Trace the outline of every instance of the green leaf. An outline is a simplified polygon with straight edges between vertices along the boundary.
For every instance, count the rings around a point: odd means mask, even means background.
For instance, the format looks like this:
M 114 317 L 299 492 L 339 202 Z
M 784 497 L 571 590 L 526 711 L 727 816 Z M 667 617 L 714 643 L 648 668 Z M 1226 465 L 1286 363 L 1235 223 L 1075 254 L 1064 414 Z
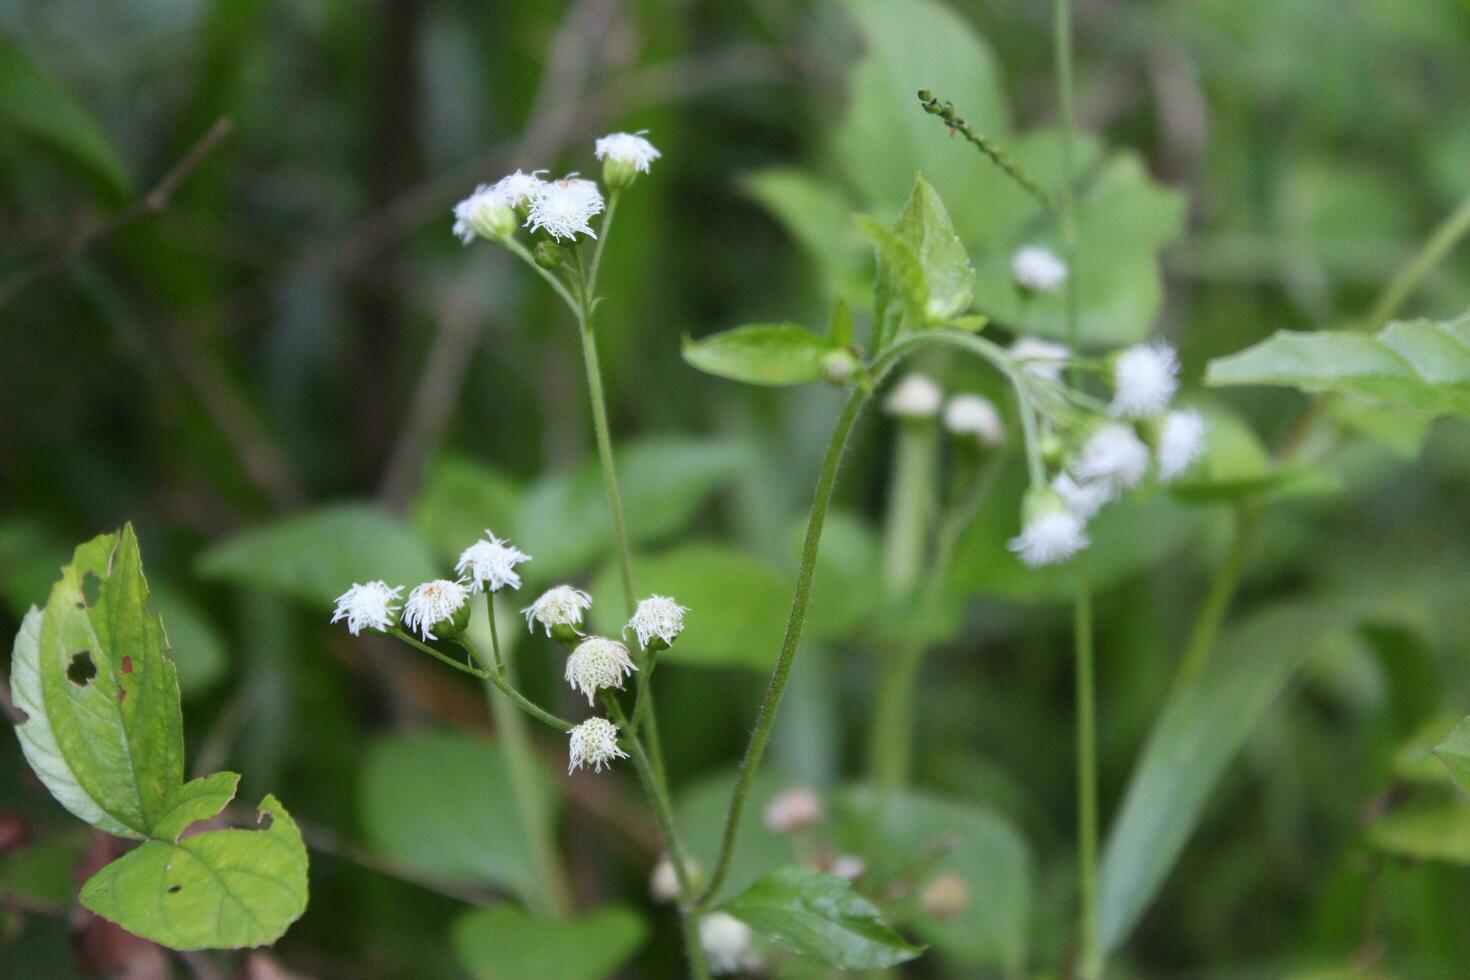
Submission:
M 147 589 L 134 532 L 129 525 L 119 533 L 103 535 L 78 547 L 43 609 L 28 613 L 16 638 L 12 661 L 12 697 L 29 719 L 16 729 L 28 762 L 55 798 L 74 815 L 109 833 L 136 838 L 148 836 L 183 777 L 184 746 L 178 684 L 173 663 L 165 656 L 166 639 L 159 621 L 147 611 Z
M 870 216 L 860 214 L 853 217 L 856 224 L 877 247 L 877 265 L 874 295 L 874 324 L 873 349 L 880 350 L 903 333 L 921 327 L 925 321 L 925 311 L 928 301 L 927 287 L 917 251 L 912 244 L 892 229 L 886 228 Z
M 876 906 L 853 890 L 846 880 L 808 867 L 788 866 L 766 875 L 725 905 L 723 910 L 747 923 L 754 931 L 804 956 L 810 956 L 838 969 L 880 969 L 906 962 L 922 954 L 923 948 L 910 944 L 883 922 Z
M 514 797 L 508 766 L 498 746 L 483 739 L 451 733 L 430 732 L 379 739 L 368 748 L 361 773 L 358 805 L 366 838 L 380 853 L 415 870 L 464 885 L 502 887 L 522 896 L 538 896 L 542 889 L 533 860 L 521 844 L 526 838 Z M 551 787 L 541 771 L 541 789 L 550 807 Z
M 769 563 L 720 544 L 689 544 L 637 561 L 638 585 L 643 592 L 670 595 L 689 608 L 684 632 L 660 659 L 694 664 L 736 666 L 766 671 L 774 664 L 785 629 L 791 586 L 787 578 Z M 600 632 L 616 636 L 624 621 L 616 569 L 609 566 L 596 580 L 593 594 L 604 598 L 592 608 L 593 621 Z
M 392 585 L 414 585 L 438 577 L 440 570 L 425 544 L 392 515 L 376 506 L 363 504 L 335 504 L 241 531 L 205 552 L 197 563 L 201 577 L 221 580 L 329 607 L 352 583 L 381 579 Z
M 916 177 L 911 195 L 893 230 L 898 237 L 908 243 L 917 259 L 925 286 L 924 315 L 931 320 L 946 320 L 964 313 L 973 301 L 974 272 L 965 248 L 955 231 L 947 210 L 934 188 L 920 175 Z
M 453 456 L 438 459 L 431 465 L 412 507 L 411 522 L 413 529 L 445 560 L 455 559 L 470 543 L 481 538 L 488 528 L 502 537 L 509 533 L 520 505 L 520 489 L 512 478 L 495 468 L 470 458 Z
M 685 335 L 680 348 L 686 362 L 705 373 L 745 383 L 766 386 L 790 386 L 822 380 L 822 358 L 834 348 L 830 341 L 797 324 L 782 323 L 778 324 L 755 324 L 738 327 L 696 341 Z
M 560 980 L 598 980 L 615 975 L 646 941 L 647 926 L 635 910 L 621 905 L 605 905 L 574 919 L 536 918 L 514 905 L 503 904 L 472 911 L 460 917 L 453 926 L 453 944 L 460 961 L 476 980 L 521 980 L 539 977 Z
M 237 773 L 219 772 L 206 777 L 197 778 L 177 788 L 170 798 L 168 806 L 151 827 L 150 836 L 166 842 L 176 842 L 184 830 L 194 823 L 212 818 L 221 812 L 235 796 L 240 778 Z
M 104 867 L 84 885 L 79 896 L 84 907 L 139 936 L 179 950 L 251 947 L 272 944 L 304 912 L 307 902 L 307 853 L 296 824 L 274 796 L 266 795 L 258 813 L 270 823 L 263 830 L 215 830 L 194 835 L 177 844 L 153 839 Z
M 1470 793 L 1470 716 L 1455 725 L 1454 729 L 1433 749 L 1433 753 L 1440 759 L 1463 791 Z
M 109 140 L 90 113 L 78 103 L 50 73 L 13 40 L 0 39 L 0 125 L 9 130 L 22 133 L 54 150 L 90 176 L 116 201 L 131 192 L 131 179 Z
M 1436 860 L 1470 866 L 1470 807 L 1462 801 L 1409 804 L 1396 809 L 1370 826 L 1367 839 L 1374 847 L 1391 854 L 1416 860 Z
M 1354 395 L 1416 413 L 1470 415 L 1470 313 L 1452 321 L 1393 321 L 1375 336 L 1354 332 L 1307 333 L 1283 331 L 1244 351 L 1210 362 L 1205 383 L 1209 385 L 1268 385 L 1293 387 L 1306 392 Z
M 1325 635 L 1345 623 L 1340 612 L 1318 604 L 1286 604 L 1255 615 L 1223 635 L 1208 665 L 1193 682 L 1171 695 L 1153 729 L 1133 773 L 1104 849 L 1100 888 L 1100 936 L 1106 950 L 1116 949 L 1123 943 L 1163 883 L 1197 825 L 1211 793 L 1225 769 L 1265 713 Z

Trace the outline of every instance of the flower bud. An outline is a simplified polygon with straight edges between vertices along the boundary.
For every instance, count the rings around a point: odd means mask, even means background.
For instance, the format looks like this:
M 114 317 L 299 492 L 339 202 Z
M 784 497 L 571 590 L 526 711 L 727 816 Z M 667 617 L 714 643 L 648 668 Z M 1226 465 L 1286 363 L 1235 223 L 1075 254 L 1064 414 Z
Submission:
M 609 156 L 603 161 L 603 182 L 611 190 L 621 190 L 631 185 L 637 177 L 638 171 L 635 165 L 628 160 Z
M 537 265 L 548 270 L 555 270 L 563 264 L 564 256 L 562 248 L 553 241 L 543 241 L 536 244 L 533 250 L 533 256 Z
M 821 362 L 821 370 L 824 380 L 835 385 L 845 385 L 853 376 L 860 366 L 859 360 L 847 349 L 839 348 L 830 351 L 823 355 Z
M 519 224 L 519 220 L 512 206 L 498 185 L 492 186 L 480 185 L 472 195 L 458 203 L 454 209 L 455 220 L 452 232 L 467 245 L 477 236 L 490 241 L 503 241 L 514 235 Z
M 662 155 L 643 135 L 644 131 L 637 133 L 613 133 L 598 139 L 595 145 L 595 157 L 604 162 L 603 177 L 605 185 L 611 190 L 619 190 L 630 186 L 640 172 L 647 173 L 652 162 Z

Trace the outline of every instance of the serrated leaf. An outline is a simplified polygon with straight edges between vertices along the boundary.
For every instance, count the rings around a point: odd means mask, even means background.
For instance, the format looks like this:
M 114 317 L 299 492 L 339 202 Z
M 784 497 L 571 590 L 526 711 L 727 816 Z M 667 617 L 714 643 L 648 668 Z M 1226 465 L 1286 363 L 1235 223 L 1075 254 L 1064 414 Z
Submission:
M 1293 387 L 1306 392 L 1355 395 L 1415 413 L 1470 415 L 1470 313 L 1452 321 L 1396 321 L 1375 335 L 1343 331 L 1309 333 L 1282 331 L 1246 350 L 1212 361 L 1206 375 L 1207 385 L 1265 385 Z
M 438 577 L 441 571 L 426 545 L 391 514 L 373 505 L 338 503 L 244 530 L 207 550 L 197 562 L 201 577 L 231 582 L 329 607 L 352 583 L 383 579 L 391 585 L 411 586 Z
M 1433 750 L 1434 755 L 1440 759 L 1463 791 L 1470 793 L 1470 716 L 1458 723 L 1454 728 Z
M 899 336 L 922 325 L 925 319 L 928 295 L 921 264 L 914 246 L 892 229 L 885 227 L 870 215 L 854 215 L 854 222 L 876 246 L 877 264 L 875 276 L 873 350 L 881 350 Z
M 974 272 L 964 245 L 956 233 L 944 204 L 932 186 L 921 175 L 916 177 L 910 197 L 893 230 L 897 236 L 908 243 L 917 258 L 925 287 L 924 315 L 931 320 L 946 320 L 964 313 L 973 299 Z
M 251 947 L 272 944 L 304 912 L 307 902 L 307 852 L 296 824 L 274 796 L 267 795 L 260 805 L 260 816 L 269 819 L 269 827 L 259 830 L 230 829 L 204 832 L 175 843 L 152 839 L 104 867 L 84 885 L 79 896 L 84 907 L 139 936 L 179 950 Z
M 855 891 L 846 880 L 808 867 L 788 866 L 766 875 L 723 906 L 723 910 L 745 922 L 758 933 L 804 956 L 810 956 L 839 969 L 880 969 L 906 962 L 920 955 L 924 949 L 909 943 L 882 920 L 877 907 Z
M 573 919 L 554 919 L 535 917 L 514 905 L 502 904 L 465 913 L 453 925 L 453 944 L 459 960 L 476 980 L 521 980 L 540 977 L 561 980 L 600 980 L 614 975 L 646 940 L 647 927 L 642 917 L 633 909 L 619 905 L 606 905 Z
M 1437 860 L 1470 866 L 1470 808 L 1462 800 L 1449 802 L 1409 804 L 1396 809 L 1374 823 L 1368 830 L 1368 840 L 1375 848 L 1397 856 L 1420 860 Z
M 685 361 L 697 369 L 716 376 L 761 386 L 787 386 L 813 382 L 822 379 L 822 359 L 834 346 L 830 341 L 795 323 L 747 324 L 696 341 L 686 336 L 682 340 L 681 351 Z
M 146 610 L 147 592 L 135 535 L 129 525 L 119 533 L 103 535 L 77 548 L 72 563 L 64 567 L 44 610 L 32 610 L 24 620 L 14 647 L 11 685 L 14 702 L 29 718 L 16 729 L 28 762 L 55 798 L 74 815 L 112 834 L 146 838 L 183 778 L 183 733 L 177 680 L 159 621 Z

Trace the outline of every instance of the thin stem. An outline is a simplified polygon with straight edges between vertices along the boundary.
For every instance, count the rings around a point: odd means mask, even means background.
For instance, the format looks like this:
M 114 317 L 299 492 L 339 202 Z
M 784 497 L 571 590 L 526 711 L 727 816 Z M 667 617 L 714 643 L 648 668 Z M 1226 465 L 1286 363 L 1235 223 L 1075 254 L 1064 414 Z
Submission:
M 1024 380 L 1016 375 L 1013 379 L 1018 403 L 1018 413 L 1021 419 L 1028 470 L 1029 484 L 1034 487 L 1046 485 L 1044 462 L 1041 457 L 1038 428 L 1035 410 Z
M 1095 680 L 1091 601 L 1086 576 L 1079 578 L 1075 606 L 1075 630 L 1074 634 L 1077 744 L 1077 781 L 1079 801 L 1079 872 L 1081 952 L 1077 973 L 1084 980 L 1097 980 L 1102 976 L 1103 958 L 1098 939 L 1098 804 L 1097 800 Z
M 475 667 L 471 664 L 463 663 L 416 639 L 400 629 L 390 630 L 391 634 L 419 650 L 426 653 L 453 668 L 481 679 L 488 679 L 490 674 Z M 466 647 L 466 652 L 473 657 L 473 652 Z
M 506 247 L 519 257 L 541 277 L 547 282 L 572 311 L 580 316 L 580 305 L 566 285 L 549 270 L 537 263 L 533 255 L 518 239 L 512 237 L 503 240 Z
M 1229 552 L 1224 560 L 1215 570 L 1205 598 L 1199 608 L 1184 652 L 1181 656 L 1173 683 L 1175 692 L 1183 688 L 1198 676 L 1208 661 L 1240 580 L 1246 559 L 1255 542 L 1260 525 L 1260 511 L 1255 506 L 1243 505 L 1236 511 L 1236 524 Z
M 610 192 L 605 213 L 586 279 L 586 291 L 589 304 L 595 300 L 595 291 L 605 242 L 608 239 L 622 191 L 617 189 Z
M 884 546 L 884 576 L 888 594 L 894 598 L 909 596 L 919 578 L 931 519 L 935 506 L 935 475 L 938 447 L 938 428 L 937 419 L 901 419 L 898 429 L 893 475 L 889 493 Z
M 589 303 L 584 290 L 583 300 L 578 313 L 579 325 L 596 442 L 604 485 L 610 508 L 625 604 L 625 614 L 631 615 L 636 605 L 636 593 L 633 582 L 631 555 L 623 512 L 621 494 L 618 483 L 606 409 L 605 397 Z
M 510 675 L 506 662 L 502 657 L 498 634 L 494 605 L 493 592 L 486 591 L 485 595 L 487 614 L 492 651 L 495 663 L 496 671 L 501 677 L 506 677 L 509 682 L 513 683 L 513 679 Z
M 492 683 L 530 715 L 564 733 L 573 727 L 570 723 L 540 708 L 508 683 L 506 679 L 494 673 L 478 669 L 456 660 L 400 630 L 394 629 L 391 634 L 456 669 Z M 476 657 L 475 649 L 462 637 L 456 637 L 457 641 L 470 657 Z
M 1392 318 L 1423 281 L 1443 260 L 1449 252 L 1470 230 L 1470 197 L 1467 197 L 1438 227 L 1411 260 L 1391 279 L 1378 298 L 1365 321 L 1365 329 L 1376 330 Z

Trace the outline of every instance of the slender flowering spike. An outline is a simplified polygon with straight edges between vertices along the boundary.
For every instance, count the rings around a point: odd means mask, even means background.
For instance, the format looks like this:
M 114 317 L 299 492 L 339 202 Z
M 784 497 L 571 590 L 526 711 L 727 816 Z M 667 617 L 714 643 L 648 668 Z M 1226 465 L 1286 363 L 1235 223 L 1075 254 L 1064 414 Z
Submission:
M 950 432 L 957 435 L 974 437 L 984 446 L 995 446 L 1004 441 L 1005 432 L 999 412 L 994 404 L 982 396 L 971 394 L 963 394 L 952 397 L 945 409 L 943 423 Z
M 775 833 L 790 834 L 803 832 L 820 822 L 825 817 L 825 809 L 821 798 L 811 789 L 796 785 L 780 793 L 771 799 L 763 811 L 763 822 L 768 829 Z
M 636 134 L 622 133 L 612 133 L 597 140 L 595 146 L 595 157 L 604 162 L 604 180 L 610 188 L 619 189 L 630 185 L 638 173 L 648 173 L 652 162 L 660 157 L 660 152 L 642 135 L 648 131 L 644 130 Z
M 402 615 L 403 624 L 411 630 L 416 631 L 426 640 L 436 640 L 435 629 L 450 635 L 462 631 L 467 622 L 469 609 L 468 602 L 469 590 L 463 582 L 440 579 L 416 586 L 409 594 Z
M 1026 565 L 1034 568 L 1063 562 L 1090 545 L 1090 540 L 1085 531 L 1085 522 L 1067 509 L 1063 501 L 1055 492 L 1045 488 L 1034 487 L 1028 492 L 1024 505 L 1024 524 L 1021 534 L 1008 542 L 1008 548 L 1017 554 Z
M 727 913 L 715 912 L 703 916 L 699 922 L 699 938 L 711 972 L 717 976 L 761 969 L 762 961 L 753 944 L 753 933 L 749 926 Z
M 1167 343 L 1139 344 L 1116 355 L 1113 368 L 1114 397 L 1110 406 L 1110 413 L 1119 418 L 1141 418 L 1161 413 L 1177 391 L 1179 364 L 1175 351 Z
M 555 239 L 574 239 L 580 233 L 596 239 L 596 235 L 588 223 L 590 218 L 604 210 L 604 202 L 601 194 L 594 182 L 571 175 L 560 180 L 544 183 L 530 203 L 526 223 L 532 230 L 544 230 Z
M 512 208 L 499 189 L 499 184 L 492 186 L 481 184 L 470 196 L 455 205 L 453 232 L 465 245 L 470 244 L 477 235 L 491 241 L 502 241 L 514 234 L 518 224 L 518 220 Z
M 403 587 L 389 587 L 384 581 L 372 581 L 364 584 L 356 584 L 336 599 L 336 607 L 330 621 L 334 623 L 345 620 L 350 633 L 356 637 L 363 628 L 384 633 L 392 628 L 397 618 L 396 604 Z
M 1036 293 L 1050 293 L 1055 291 L 1066 281 L 1068 274 L 1067 264 L 1051 250 L 1041 246 L 1025 246 L 1014 252 L 1011 264 L 1012 272 L 1018 286 L 1026 291 Z
M 544 628 L 547 636 L 551 636 L 554 628 L 564 626 L 574 630 L 581 624 L 583 611 L 591 607 L 592 599 L 587 592 L 565 585 L 559 585 L 548 590 L 522 611 L 527 620 L 528 629 L 534 631 L 534 623 L 540 623 Z
M 510 208 L 526 208 L 546 185 L 546 181 L 539 176 L 545 170 L 537 170 L 527 174 L 518 169 L 513 173 L 500 179 L 494 186 L 494 190 Z
M 1076 477 L 1083 481 L 1105 481 L 1124 489 L 1136 486 L 1146 474 L 1149 458 L 1148 447 L 1140 440 L 1132 427 L 1121 423 L 1111 422 L 1101 425 L 1088 439 L 1071 468 Z
M 939 385 L 926 375 L 913 371 L 907 375 L 892 388 L 883 404 L 883 410 L 887 414 L 910 419 L 927 419 L 935 417 L 939 413 L 943 400 L 943 392 Z
M 477 591 L 495 592 L 507 586 L 518 591 L 522 583 L 519 575 L 515 570 L 515 565 L 531 560 L 530 556 L 502 539 L 497 538 L 490 530 L 485 529 L 486 540 L 477 541 L 462 552 L 455 569 L 458 574 L 467 576 L 473 588 Z
M 638 602 L 635 612 L 624 629 L 633 629 L 641 648 L 649 649 L 651 644 L 661 644 L 660 649 L 671 645 L 684 629 L 684 614 L 690 609 L 678 604 L 673 598 L 655 594 Z
M 1062 499 L 1068 510 L 1084 521 L 1089 521 L 1105 505 L 1113 500 L 1117 494 L 1116 486 L 1106 480 L 1078 481 L 1068 473 L 1061 473 L 1052 481 L 1051 487 Z
M 1010 348 L 1010 355 L 1031 375 L 1052 382 L 1060 382 L 1062 370 L 1071 354 L 1070 349 L 1065 345 L 1029 337 L 1021 337 L 1014 342 Z
M 1164 418 L 1159 433 L 1157 453 L 1160 479 L 1165 482 L 1171 481 L 1183 473 L 1204 454 L 1207 426 L 1202 416 L 1192 409 L 1169 412 Z
M 629 757 L 617 745 L 618 729 L 612 722 L 600 717 L 593 717 L 569 729 L 569 775 L 577 769 L 587 767 L 598 773 L 605 767 L 609 768 L 614 760 Z
M 568 658 L 565 670 L 565 679 L 572 687 L 586 695 L 590 706 L 593 702 L 596 691 L 603 688 L 623 689 L 623 679 L 637 669 L 630 659 L 627 647 L 618 641 L 594 636 L 583 640 Z

